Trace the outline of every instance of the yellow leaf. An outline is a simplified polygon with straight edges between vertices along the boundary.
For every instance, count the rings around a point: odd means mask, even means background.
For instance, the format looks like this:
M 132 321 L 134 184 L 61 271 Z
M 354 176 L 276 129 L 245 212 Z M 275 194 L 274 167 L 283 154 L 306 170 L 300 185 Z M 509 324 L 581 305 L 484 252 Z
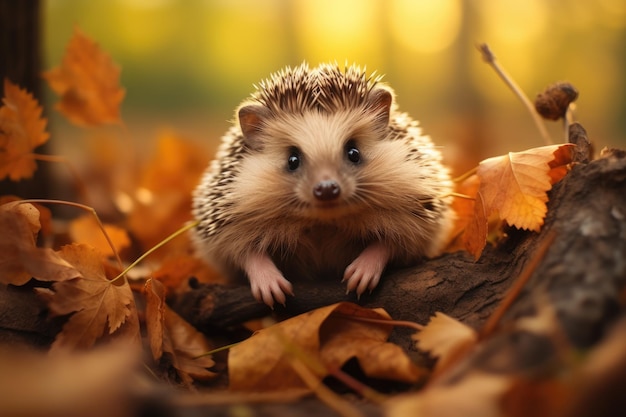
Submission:
M 52 350 L 56 350 L 64 348 L 89 348 L 101 337 L 115 334 L 123 335 L 130 340 L 134 339 L 138 334 L 138 322 L 126 320 L 136 315 L 133 296 L 130 287 L 124 280 L 112 281 L 106 277 L 101 254 L 94 249 L 84 244 L 71 244 L 63 247 L 59 253 L 62 258 L 72 265 L 80 273 L 79 277 L 68 281 L 58 282 L 53 285 L 54 293 L 45 295 L 51 314 L 60 315 L 72 314 L 53 343 Z M 133 328 L 129 329 L 123 328 L 125 324 Z
M 456 358 L 460 353 L 464 352 L 475 344 L 478 338 L 476 331 L 464 324 L 442 313 L 438 312 L 431 319 L 427 325 L 418 333 L 413 335 L 413 339 L 417 342 L 417 346 L 420 350 L 429 352 L 433 356 L 438 358 L 437 368 L 445 367 L 450 361 Z
M 550 164 L 557 160 L 562 168 L 572 159 L 567 157 L 567 148 L 572 148 L 573 144 L 562 144 L 535 148 L 524 151 L 487 159 L 481 162 L 478 168 L 477 174 L 480 179 L 480 190 L 487 215 L 494 211 L 498 212 L 500 217 L 509 224 L 518 228 L 539 231 L 547 211 L 546 203 L 548 199 L 547 194 L 555 178 L 551 177 L 551 173 L 558 177 L 560 171 Z
M 120 105 L 125 95 L 125 90 L 119 85 L 120 69 L 113 61 L 110 56 L 101 49 L 99 45 L 85 35 L 76 26 L 73 36 L 69 42 L 61 65 L 46 72 L 42 75 L 48 82 L 52 90 L 61 96 L 61 100 L 54 107 L 72 122 L 82 126 L 90 126 L 103 124 L 120 123 Z
M 3 105 L 0 109 L 0 179 L 7 177 L 14 181 L 31 177 L 36 169 L 35 159 L 33 155 L 34 149 L 48 141 L 49 135 L 46 131 L 47 120 L 42 117 L 42 108 L 30 93 L 13 84 L 5 78 Z

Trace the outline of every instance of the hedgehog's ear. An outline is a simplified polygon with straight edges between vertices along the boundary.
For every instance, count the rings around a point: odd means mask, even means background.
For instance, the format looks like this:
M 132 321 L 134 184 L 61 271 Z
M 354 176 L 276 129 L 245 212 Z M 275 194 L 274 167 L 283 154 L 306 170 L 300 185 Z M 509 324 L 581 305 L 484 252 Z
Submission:
M 373 112 L 376 117 L 376 120 L 386 127 L 389 123 L 391 106 L 393 100 L 392 93 L 388 89 L 381 87 L 370 90 L 368 97 L 368 109 Z
M 260 134 L 265 124 L 265 120 L 268 116 L 268 110 L 261 105 L 249 104 L 241 107 L 238 111 L 238 116 L 239 122 L 244 138 L 244 142 L 252 149 L 256 150 L 262 148 L 262 142 L 260 138 Z

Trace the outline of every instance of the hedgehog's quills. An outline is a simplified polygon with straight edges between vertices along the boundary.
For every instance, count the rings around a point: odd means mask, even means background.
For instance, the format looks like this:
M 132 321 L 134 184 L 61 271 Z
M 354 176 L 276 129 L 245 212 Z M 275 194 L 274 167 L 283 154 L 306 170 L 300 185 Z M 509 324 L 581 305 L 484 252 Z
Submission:
M 247 275 L 255 298 L 271 306 L 276 301 L 283 304 L 293 289 L 288 279 L 342 277 L 348 290 L 361 294 L 376 287 L 387 264 L 406 265 L 439 253 L 450 229 L 452 216 L 450 205 L 451 181 L 438 151 L 408 115 L 397 112 L 392 90 L 356 66 L 351 66 L 342 71 L 338 66 L 324 64 L 312 69 L 303 64 L 295 68 L 286 68 L 260 83 L 255 93 L 237 109 L 237 122 L 226 134 L 217 155 L 194 193 L 193 212 L 199 223 L 193 234 L 197 250 L 230 277 Z

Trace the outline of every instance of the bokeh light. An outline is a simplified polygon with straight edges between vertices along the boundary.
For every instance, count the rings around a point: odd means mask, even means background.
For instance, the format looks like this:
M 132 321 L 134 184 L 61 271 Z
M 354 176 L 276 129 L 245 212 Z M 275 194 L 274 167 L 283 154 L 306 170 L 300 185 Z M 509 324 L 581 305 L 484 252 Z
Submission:
M 541 144 L 528 114 L 509 90 L 481 60 L 474 46 L 480 42 L 489 42 L 499 61 L 531 98 L 549 84 L 561 80 L 571 81 L 580 91 L 577 115 L 599 147 L 626 145 L 626 82 L 626 3 L 622 0 L 577 1 L 509 0 L 177 0 L 49 0 L 43 3 L 46 67 L 57 65 L 75 24 L 104 47 L 122 67 L 122 80 L 128 92 L 123 115 L 133 137 L 148 137 L 164 123 L 209 143 L 216 143 L 232 117 L 234 107 L 252 91 L 254 84 L 285 65 L 296 65 L 305 60 L 312 65 L 325 61 L 356 63 L 385 75 L 384 79 L 394 87 L 402 110 L 419 119 L 425 131 L 444 146 L 450 159 L 477 159 Z M 561 124 L 552 122 L 548 126 L 556 141 L 563 141 Z

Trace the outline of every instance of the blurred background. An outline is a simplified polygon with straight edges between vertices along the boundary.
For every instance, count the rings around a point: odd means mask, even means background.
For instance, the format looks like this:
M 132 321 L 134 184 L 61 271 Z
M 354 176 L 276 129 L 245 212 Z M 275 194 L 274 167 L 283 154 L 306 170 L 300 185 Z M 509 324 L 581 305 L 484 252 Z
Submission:
M 604 146 L 623 146 L 626 142 L 626 3 L 622 0 L 579 1 L 575 0 L 315 0 L 48 0 L 43 2 L 44 69 L 58 65 L 75 24 L 103 47 L 122 68 L 122 83 L 128 91 L 123 107 L 123 117 L 134 140 L 149 140 L 157 130 L 168 127 L 212 148 L 227 128 L 235 107 L 253 90 L 253 85 L 285 65 L 297 65 L 306 59 L 312 66 L 324 61 L 355 62 L 381 74 L 396 91 L 400 109 L 411 114 L 445 151 L 446 157 L 460 171 L 483 158 L 544 144 L 524 107 L 482 60 L 475 44 L 487 42 L 500 63 L 532 99 L 549 84 L 561 80 L 569 81 L 580 90 L 576 115 L 600 150 Z M 546 123 L 555 142 L 562 142 L 564 136 L 560 122 Z M 52 119 L 56 129 L 64 129 L 63 121 Z

